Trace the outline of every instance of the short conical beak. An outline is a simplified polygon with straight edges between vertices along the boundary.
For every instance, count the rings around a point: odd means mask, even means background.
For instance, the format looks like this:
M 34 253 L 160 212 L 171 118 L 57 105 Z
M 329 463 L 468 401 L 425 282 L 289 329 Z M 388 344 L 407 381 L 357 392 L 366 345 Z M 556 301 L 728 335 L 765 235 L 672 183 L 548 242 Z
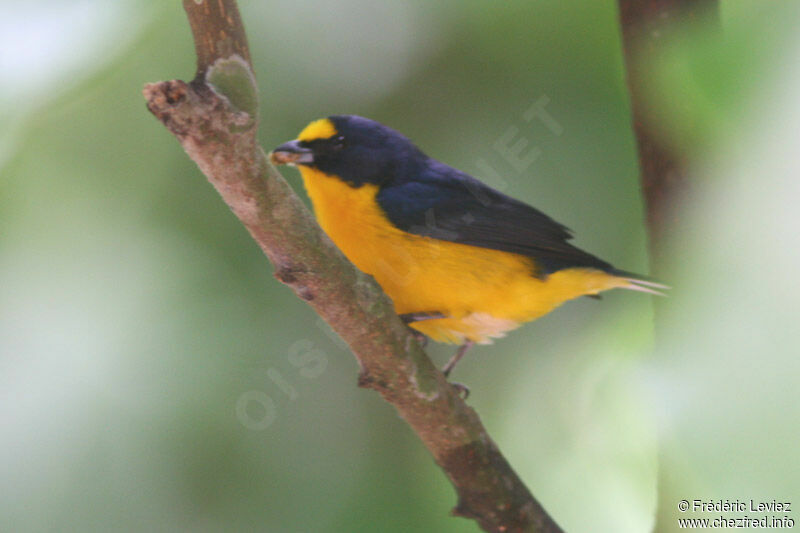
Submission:
M 273 164 L 280 165 L 311 164 L 314 160 L 312 150 L 306 147 L 301 146 L 299 141 L 293 140 L 279 146 L 272 151 L 270 155 L 270 159 Z

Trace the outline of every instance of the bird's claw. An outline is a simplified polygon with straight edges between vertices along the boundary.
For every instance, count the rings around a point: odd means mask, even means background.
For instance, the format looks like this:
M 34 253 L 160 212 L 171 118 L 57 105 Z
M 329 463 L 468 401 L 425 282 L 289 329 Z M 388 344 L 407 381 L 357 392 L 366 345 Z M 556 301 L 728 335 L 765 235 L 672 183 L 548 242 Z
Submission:
M 424 334 L 416 330 L 409 328 L 412 334 L 415 339 L 423 349 L 427 346 L 428 342 L 428 337 Z
M 458 382 L 450 382 L 451 386 L 456 390 L 458 395 L 464 400 L 468 398 L 470 394 L 470 390 L 468 386 Z

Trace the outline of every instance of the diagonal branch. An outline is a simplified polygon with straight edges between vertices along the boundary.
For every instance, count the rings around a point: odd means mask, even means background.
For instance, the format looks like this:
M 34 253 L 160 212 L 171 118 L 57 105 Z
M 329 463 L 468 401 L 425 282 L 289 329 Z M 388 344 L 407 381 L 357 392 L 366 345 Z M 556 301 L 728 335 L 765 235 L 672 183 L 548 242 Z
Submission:
M 183 0 L 197 48 L 198 74 L 190 84 L 179 80 L 147 84 L 143 90 L 149 110 L 173 133 L 274 265 L 276 277 L 310 305 L 347 343 L 361 366 L 359 385 L 377 390 L 394 407 L 416 433 L 451 480 L 459 497 L 454 514 L 475 519 L 487 531 L 561 532 L 517 476 L 484 429 L 475 411 L 468 406 L 431 362 L 396 315 L 390 301 L 371 278 L 357 270 L 326 237 L 296 195 L 270 163 L 256 141 L 258 109 L 257 91 L 244 31 L 234 0 Z

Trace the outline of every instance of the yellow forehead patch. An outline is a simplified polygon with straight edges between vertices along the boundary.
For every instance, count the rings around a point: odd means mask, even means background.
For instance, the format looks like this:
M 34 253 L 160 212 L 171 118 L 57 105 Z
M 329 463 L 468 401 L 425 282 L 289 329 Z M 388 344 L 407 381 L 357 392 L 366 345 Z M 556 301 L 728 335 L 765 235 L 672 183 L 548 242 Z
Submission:
M 324 118 L 312 122 L 302 130 L 298 136 L 297 140 L 302 141 L 312 141 L 318 139 L 325 139 L 333 137 L 338 133 L 333 123 L 328 118 Z

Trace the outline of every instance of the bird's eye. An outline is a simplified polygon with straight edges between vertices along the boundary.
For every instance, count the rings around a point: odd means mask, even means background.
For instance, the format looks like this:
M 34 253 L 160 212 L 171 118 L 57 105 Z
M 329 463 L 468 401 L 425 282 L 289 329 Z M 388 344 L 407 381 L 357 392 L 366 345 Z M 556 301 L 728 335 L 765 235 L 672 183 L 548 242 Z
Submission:
M 324 156 L 331 155 L 339 151 L 345 147 L 345 141 L 343 136 L 321 139 L 317 139 L 305 142 L 308 148 L 311 148 L 315 155 L 320 156 Z

